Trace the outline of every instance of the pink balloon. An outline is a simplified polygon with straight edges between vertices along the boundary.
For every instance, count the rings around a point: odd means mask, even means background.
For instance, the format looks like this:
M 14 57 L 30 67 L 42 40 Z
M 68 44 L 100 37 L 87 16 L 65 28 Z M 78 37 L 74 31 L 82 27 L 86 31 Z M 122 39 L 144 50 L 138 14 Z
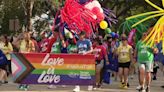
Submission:
M 137 30 L 136 29 L 132 29 L 129 34 L 128 39 L 128 41 L 129 45 L 133 45 L 134 41 L 133 42 L 133 37 L 135 34 Z

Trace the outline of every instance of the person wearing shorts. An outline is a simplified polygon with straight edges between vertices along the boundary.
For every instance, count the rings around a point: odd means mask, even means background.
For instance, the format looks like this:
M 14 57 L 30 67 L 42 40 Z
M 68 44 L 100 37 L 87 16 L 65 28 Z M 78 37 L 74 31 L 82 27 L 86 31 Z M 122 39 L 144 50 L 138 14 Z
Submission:
M 139 91 L 141 92 L 145 92 L 145 91 L 146 90 L 146 92 L 151 92 L 150 91 L 150 87 L 151 77 L 151 72 L 153 72 L 153 65 L 154 61 L 153 63 L 154 59 L 154 53 L 157 53 L 158 51 L 159 50 L 155 47 L 151 47 L 146 45 L 143 41 L 144 39 L 147 35 L 147 33 L 143 33 L 143 36 L 141 40 L 139 41 L 138 42 L 136 46 L 136 50 L 135 53 L 137 54 L 135 54 L 137 57 L 138 62 L 139 74 L 139 82 L 141 87 L 140 87 Z M 146 87 L 147 85 L 146 89 L 145 88 L 144 85 L 145 87 L 145 80 L 146 82 Z
M 96 84 L 94 88 L 94 89 L 102 87 L 101 86 L 101 78 L 100 80 L 101 76 L 101 72 L 103 68 L 104 64 L 104 57 L 106 62 L 107 62 L 108 65 L 109 63 L 109 62 L 106 49 L 102 44 L 102 40 L 98 38 L 95 38 L 94 40 L 94 44 L 92 45 L 95 45 L 93 51 L 94 56 L 95 54 L 96 64 Z
M 132 60 L 132 56 L 133 58 L 132 54 L 133 52 L 132 51 L 132 47 L 129 45 L 128 44 L 126 35 L 123 35 L 122 38 L 122 43 L 117 49 L 118 60 L 119 64 L 118 63 L 119 69 L 119 74 L 120 80 L 121 84 L 120 82 L 120 87 L 126 89 L 128 88 L 128 78 L 129 72 L 130 64 Z

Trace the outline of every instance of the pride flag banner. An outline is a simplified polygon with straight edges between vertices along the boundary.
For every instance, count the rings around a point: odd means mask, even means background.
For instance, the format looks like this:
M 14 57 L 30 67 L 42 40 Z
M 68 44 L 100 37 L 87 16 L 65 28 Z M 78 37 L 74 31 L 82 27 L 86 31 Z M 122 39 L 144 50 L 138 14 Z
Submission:
M 69 54 L 60 54 L 40 53 L 13 53 L 12 56 L 12 71 L 13 79 L 15 83 L 26 84 L 44 84 L 51 85 L 49 84 L 58 85 L 93 85 L 95 82 L 95 60 L 94 55 L 89 55 Z

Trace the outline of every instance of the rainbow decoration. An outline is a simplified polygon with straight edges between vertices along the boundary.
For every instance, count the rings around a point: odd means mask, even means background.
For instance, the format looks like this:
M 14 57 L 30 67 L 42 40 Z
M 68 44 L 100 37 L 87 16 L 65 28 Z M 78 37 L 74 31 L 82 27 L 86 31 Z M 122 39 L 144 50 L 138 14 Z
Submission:
M 144 42 L 146 42 L 146 45 L 150 45 L 152 47 L 157 43 L 163 42 L 162 43 L 162 50 L 164 55 L 164 31 L 163 33 L 164 29 L 164 21 L 163 23 L 164 19 L 164 8 L 163 10 L 164 6 L 164 0 L 161 0 L 163 6 L 162 8 L 156 5 L 149 0 L 145 0 L 147 3 L 156 9 L 158 10 L 154 11 L 153 11 L 140 14 L 132 16 L 126 19 L 127 20 L 133 19 L 136 18 L 143 16 L 147 16 L 148 17 L 144 18 L 136 23 L 132 25 L 132 28 L 140 24 L 141 23 L 142 23 L 148 20 L 153 18 L 160 17 L 156 24 L 155 24 L 153 28 L 150 32 L 148 36 L 145 38 Z
M 28 84 L 44 84 L 51 85 L 49 84 L 58 85 L 93 85 L 95 82 L 95 60 L 94 55 L 86 55 L 70 54 L 72 55 L 65 54 L 61 54 L 37 53 L 13 53 L 12 56 L 12 65 L 13 79 L 15 83 Z

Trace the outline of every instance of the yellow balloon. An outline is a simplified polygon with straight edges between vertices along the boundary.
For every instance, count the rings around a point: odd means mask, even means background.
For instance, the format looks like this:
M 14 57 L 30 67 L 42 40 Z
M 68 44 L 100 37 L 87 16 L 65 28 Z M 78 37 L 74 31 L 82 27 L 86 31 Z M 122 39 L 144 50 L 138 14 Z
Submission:
M 153 3 L 149 0 L 145 0 L 148 4 L 157 9 L 161 11 L 164 10 Z
M 164 9 L 164 0 L 162 0 L 162 3 Z
M 103 20 L 103 21 L 100 22 L 100 28 L 102 29 L 106 29 L 108 27 L 108 23 L 107 22 Z

